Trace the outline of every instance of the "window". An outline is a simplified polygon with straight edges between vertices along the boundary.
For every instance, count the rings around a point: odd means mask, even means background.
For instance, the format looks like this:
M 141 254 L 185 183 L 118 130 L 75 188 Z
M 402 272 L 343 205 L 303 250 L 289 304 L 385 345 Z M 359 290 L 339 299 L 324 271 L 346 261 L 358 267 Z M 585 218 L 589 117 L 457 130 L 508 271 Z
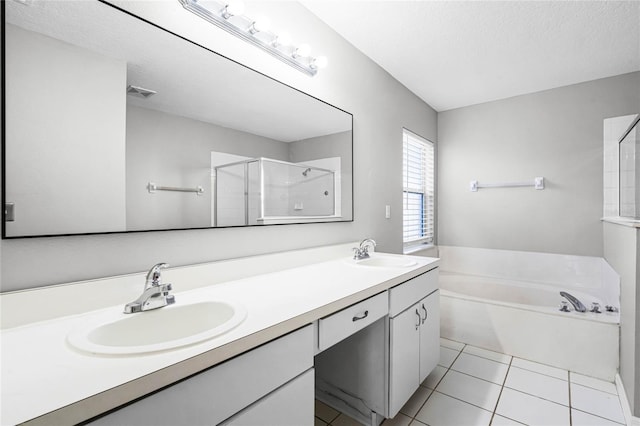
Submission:
M 434 144 L 404 129 L 403 134 L 403 242 L 405 247 L 423 244 L 434 244 L 435 203 L 434 184 Z

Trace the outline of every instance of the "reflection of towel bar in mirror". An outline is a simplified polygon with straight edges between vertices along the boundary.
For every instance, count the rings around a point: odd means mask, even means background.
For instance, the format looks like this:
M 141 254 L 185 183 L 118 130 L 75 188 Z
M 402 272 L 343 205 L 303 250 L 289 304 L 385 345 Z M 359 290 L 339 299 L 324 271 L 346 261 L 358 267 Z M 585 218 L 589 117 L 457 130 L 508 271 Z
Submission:
M 490 183 L 485 183 L 481 184 L 476 180 L 470 181 L 470 191 L 476 192 L 481 188 L 493 188 L 516 187 L 533 187 L 537 190 L 544 190 L 544 177 L 535 177 L 533 181 L 517 182 Z
M 157 191 L 164 191 L 187 192 L 194 192 L 199 196 L 204 193 L 204 189 L 201 185 L 194 188 L 188 188 L 172 187 L 156 185 L 155 183 L 149 182 L 147 186 L 149 193 L 154 193 Z

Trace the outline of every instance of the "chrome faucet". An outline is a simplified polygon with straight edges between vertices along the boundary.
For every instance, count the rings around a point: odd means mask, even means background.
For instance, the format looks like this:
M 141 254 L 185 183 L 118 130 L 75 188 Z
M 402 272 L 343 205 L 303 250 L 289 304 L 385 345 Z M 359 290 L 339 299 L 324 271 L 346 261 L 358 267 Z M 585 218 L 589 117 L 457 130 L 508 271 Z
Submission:
M 161 284 L 161 269 L 166 269 L 169 265 L 165 263 L 158 263 L 151 268 L 147 275 L 144 290 L 141 296 L 132 302 L 126 304 L 124 308 L 124 314 L 140 312 L 160 308 L 174 303 L 175 299 L 174 295 L 168 293 L 172 290 L 172 284 Z
M 370 256 L 368 251 L 370 246 L 375 249 L 376 245 L 375 239 L 368 238 L 361 241 L 358 247 L 353 247 L 354 255 L 353 260 L 360 260 L 369 258 Z
M 561 296 L 566 298 L 572 305 L 575 311 L 580 312 L 586 312 L 587 310 L 585 306 L 576 298 L 567 292 L 561 291 L 560 294 Z

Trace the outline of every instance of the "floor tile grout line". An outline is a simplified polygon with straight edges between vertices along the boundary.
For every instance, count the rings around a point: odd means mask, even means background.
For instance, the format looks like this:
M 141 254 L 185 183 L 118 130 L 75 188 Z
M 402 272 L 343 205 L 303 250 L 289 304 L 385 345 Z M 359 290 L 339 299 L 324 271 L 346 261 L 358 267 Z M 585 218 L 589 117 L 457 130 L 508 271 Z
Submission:
M 592 413 L 576 408 L 572 408 L 572 410 L 575 410 L 585 414 L 600 418 L 601 419 L 609 421 L 620 425 L 625 426 L 625 424 L 624 423 L 620 423 L 617 421 L 610 418 L 604 417 L 601 415 L 596 414 Z
M 472 374 L 461 371 L 451 368 L 450 370 L 460 374 L 474 378 L 488 383 L 493 384 L 497 386 L 504 386 L 499 383 L 494 382 L 490 380 L 476 376 Z
M 507 371 L 503 380 L 498 397 L 495 404 L 490 421 L 490 425 L 492 423 L 494 418 L 496 414 L 497 408 L 505 386 L 508 375 L 512 365 L 513 360 L 512 356 L 511 359 L 508 365 Z
M 568 380 L 562 379 L 555 376 L 531 369 L 514 365 L 511 367 L 526 371 L 534 373 L 559 380 L 566 381 L 568 382 Z M 563 370 L 561 371 L 570 372 L 567 370 Z M 541 364 L 537 363 L 540 365 L 544 365 L 546 364 Z M 553 367 L 551 368 L 555 368 L 557 367 Z M 532 362 L 534 361 L 529 361 Z
M 510 365 L 511 360 L 509 363 L 508 363 L 485 357 L 481 355 L 465 352 L 463 353 L 470 356 L 472 356 L 490 361 L 505 365 Z M 512 356 L 508 355 L 506 355 L 512 358 L 514 358 Z M 462 350 L 461 353 L 463 352 Z
M 414 416 L 412 418 L 412 422 L 415 420 L 421 423 L 420 421 L 416 419 L 416 417 L 420 411 L 433 395 L 436 391 L 437 388 L 447 374 L 451 369 L 451 367 L 462 353 L 462 352 L 467 345 L 468 344 L 464 344 L 462 348 L 458 351 L 458 355 L 456 356 L 452 362 L 449 367 L 445 367 L 447 370 L 438 381 L 435 385 L 428 397 L 425 400 Z M 438 364 L 439 365 L 443 367 L 442 365 Z M 451 349 L 454 350 L 456 349 Z
M 571 388 L 571 372 L 567 370 L 567 381 L 568 393 L 569 413 L 569 425 L 571 426 L 573 425 L 572 406 L 572 400 L 571 395 L 572 397 Z
M 480 409 L 489 413 L 491 413 L 491 411 L 470 402 L 464 400 L 459 397 L 453 396 L 443 392 L 434 390 L 433 394 L 434 393 L 436 392 L 440 394 L 456 400 L 472 406 L 476 408 Z
M 619 396 L 616 392 L 615 394 L 592 386 L 590 386 L 575 382 L 571 382 L 571 384 L 585 388 L 603 393 L 605 393 L 609 395 L 618 396 L 619 398 Z M 608 383 L 610 382 L 605 382 Z

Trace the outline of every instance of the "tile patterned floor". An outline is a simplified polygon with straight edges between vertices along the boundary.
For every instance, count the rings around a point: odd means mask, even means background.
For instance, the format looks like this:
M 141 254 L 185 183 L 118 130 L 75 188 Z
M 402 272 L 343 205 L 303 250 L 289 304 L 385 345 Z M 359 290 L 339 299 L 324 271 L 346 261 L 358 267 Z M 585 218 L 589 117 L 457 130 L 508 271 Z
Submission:
M 575 373 L 444 339 L 441 339 L 440 363 L 393 420 L 384 421 L 383 426 L 497 425 L 604 426 L 619 426 L 625 423 L 620 401 L 614 384 Z M 315 426 L 358 426 L 357 422 L 316 400 Z

